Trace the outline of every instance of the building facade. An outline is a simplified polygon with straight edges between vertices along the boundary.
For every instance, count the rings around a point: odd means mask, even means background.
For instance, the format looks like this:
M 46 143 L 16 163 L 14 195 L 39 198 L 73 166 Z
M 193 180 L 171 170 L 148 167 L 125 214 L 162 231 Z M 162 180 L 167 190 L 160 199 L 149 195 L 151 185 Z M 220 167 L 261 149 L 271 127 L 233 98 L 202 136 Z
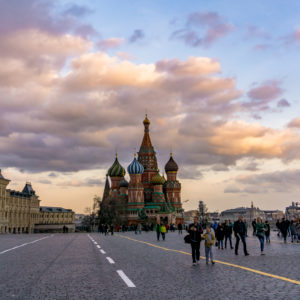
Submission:
M 10 181 L 3 176 L 0 169 L 0 233 L 32 233 L 35 231 L 38 224 L 45 225 L 51 220 L 56 222 L 61 228 L 65 225 L 72 227 L 70 222 L 74 223 L 74 212 L 68 210 L 68 217 L 63 213 L 60 215 L 54 210 L 46 215 L 40 207 L 40 201 L 32 187 L 31 183 L 27 182 L 22 191 L 23 192 L 7 189 L 7 187 Z M 69 223 L 65 223 L 66 220 Z
M 150 138 L 150 122 L 146 114 L 145 120 L 143 121 L 144 129 L 144 136 L 138 154 L 137 158 L 135 154 L 133 160 L 127 169 L 130 178 L 129 183 L 125 178 L 126 171 L 119 162 L 117 155 L 113 164 L 109 169 L 106 178 L 106 182 L 103 195 L 101 209 L 103 211 L 109 206 L 117 211 L 123 223 L 130 225 L 142 222 L 153 223 L 162 222 L 171 224 L 175 224 L 183 221 L 182 213 L 181 194 L 181 185 L 177 178 L 178 167 L 171 152 L 169 161 L 166 163 L 165 168 L 167 179 L 159 172 L 156 154 Z
M 59 207 L 46 207 L 42 206 L 41 208 L 40 206 L 40 212 L 38 216 L 38 222 L 36 223 L 34 228 L 35 232 L 45 232 L 50 231 L 54 232 L 59 232 L 63 229 L 64 225 L 68 232 L 75 232 L 75 213 L 70 209 L 66 209 Z

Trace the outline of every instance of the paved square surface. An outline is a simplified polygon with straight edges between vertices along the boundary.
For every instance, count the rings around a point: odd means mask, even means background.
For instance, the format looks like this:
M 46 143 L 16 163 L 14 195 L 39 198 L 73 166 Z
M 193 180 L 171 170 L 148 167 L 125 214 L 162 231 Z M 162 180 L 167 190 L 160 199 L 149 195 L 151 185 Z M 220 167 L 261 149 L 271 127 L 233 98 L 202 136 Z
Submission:
M 168 233 L 165 241 L 156 241 L 155 233 L 151 232 L 136 235 L 132 232 L 126 233 L 117 233 L 112 236 L 106 236 L 95 233 L 15 235 L 0 235 L 0 299 L 188 299 L 300 299 L 300 244 L 285 244 L 274 235 L 270 244 L 266 245 L 265 256 L 261 256 L 257 238 L 251 236 L 246 240 L 250 256 L 244 257 L 241 247 L 238 257 L 229 249 L 219 250 L 214 246 L 216 265 L 206 265 L 203 258 L 198 266 L 192 266 L 192 259 L 190 255 L 190 245 L 183 244 L 183 235 L 176 233 Z M 204 244 L 201 243 L 201 255 L 204 255 Z

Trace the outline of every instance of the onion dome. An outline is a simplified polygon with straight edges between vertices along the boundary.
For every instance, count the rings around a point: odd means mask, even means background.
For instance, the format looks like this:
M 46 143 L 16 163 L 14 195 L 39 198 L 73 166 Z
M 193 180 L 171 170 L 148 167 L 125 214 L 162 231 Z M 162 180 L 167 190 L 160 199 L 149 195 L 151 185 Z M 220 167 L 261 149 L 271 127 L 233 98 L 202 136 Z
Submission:
M 138 162 L 138 160 L 136 158 L 136 153 L 134 156 L 134 160 L 132 162 L 128 167 L 127 170 L 129 174 L 142 174 L 144 172 L 144 168 L 142 164 Z
M 154 185 L 163 185 L 165 181 L 165 179 L 159 174 L 159 170 L 158 170 L 156 175 L 152 177 L 151 182 Z
M 165 171 L 168 172 L 177 172 L 178 170 L 178 166 L 176 162 L 174 160 L 172 156 L 172 152 L 170 155 L 170 159 L 169 160 L 165 166 Z
M 147 115 L 147 113 L 143 122 L 143 124 L 148 124 L 149 125 L 150 124 L 150 120 L 148 119 Z
M 117 153 L 116 156 L 115 160 L 113 164 L 109 169 L 108 171 L 108 175 L 111 177 L 124 177 L 125 173 L 126 173 L 124 168 L 121 165 L 118 160 Z
M 120 181 L 119 186 L 121 188 L 128 188 L 129 184 L 127 180 L 124 178 Z

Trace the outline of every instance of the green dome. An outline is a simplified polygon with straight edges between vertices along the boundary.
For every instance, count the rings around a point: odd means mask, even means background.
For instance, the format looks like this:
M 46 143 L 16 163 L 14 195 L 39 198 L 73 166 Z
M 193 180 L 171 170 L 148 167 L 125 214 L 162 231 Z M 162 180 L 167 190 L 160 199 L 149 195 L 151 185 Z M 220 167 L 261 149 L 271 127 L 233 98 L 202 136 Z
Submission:
M 109 169 L 108 171 L 108 175 L 111 177 L 124 177 L 126 173 L 124 168 L 121 165 L 118 160 L 118 159 L 117 155 L 116 158 L 113 164 Z
M 156 175 L 152 177 L 151 182 L 154 185 L 163 185 L 165 181 L 165 180 L 159 173 L 159 172 L 158 170 Z

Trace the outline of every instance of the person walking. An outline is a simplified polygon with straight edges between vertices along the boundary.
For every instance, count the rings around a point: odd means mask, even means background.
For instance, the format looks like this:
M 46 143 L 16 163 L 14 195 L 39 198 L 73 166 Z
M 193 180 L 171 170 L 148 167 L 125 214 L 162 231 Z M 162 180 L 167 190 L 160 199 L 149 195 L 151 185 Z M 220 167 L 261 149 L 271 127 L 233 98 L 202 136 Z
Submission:
M 293 219 L 290 223 L 291 239 L 292 244 L 295 240 L 296 243 L 298 240 L 298 236 L 296 228 L 296 224 L 295 223 Z
M 266 243 L 270 243 L 270 225 L 268 221 L 266 219 L 265 223 L 266 227 L 267 230 L 265 231 Z
M 201 235 L 203 232 L 202 226 L 200 225 L 198 221 L 198 217 L 195 217 L 194 219 L 194 223 L 190 224 L 188 232 L 189 232 L 191 243 L 192 256 L 193 264 L 194 266 L 199 263 L 200 257 L 200 249 Z
M 280 224 L 280 230 L 282 235 L 284 239 L 284 243 L 286 243 L 287 234 L 288 230 L 289 224 L 285 218 L 282 218 L 282 220 Z
M 224 230 L 225 238 L 225 250 L 227 247 L 227 240 L 229 240 L 230 244 L 230 248 L 233 249 L 232 244 L 232 231 L 233 233 L 232 227 L 229 222 L 229 220 L 225 220 Z
M 157 223 L 155 227 L 155 229 L 157 237 L 157 241 L 161 240 L 160 239 L 161 229 L 161 224 L 159 223 Z
M 221 224 L 223 223 L 219 223 L 216 229 L 216 236 L 218 243 L 218 248 L 219 250 L 221 246 L 222 251 L 224 249 L 223 245 L 224 239 L 225 234 L 223 225 Z
M 252 222 L 253 232 L 253 236 L 257 235 L 256 234 L 256 220 L 255 218 Z
M 257 236 L 260 243 L 261 255 L 265 255 L 264 252 L 264 246 L 265 232 L 267 229 L 265 224 L 260 217 L 257 218 L 256 227 L 256 236 Z
M 162 239 L 165 240 L 165 238 L 167 230 L 166 226 L 163 224 L 161 227 L 161 231 Z
M 183 227 L 181 223 L 179 223 L 178 226 L 178 234 L 182 234 L 182 231 Z
M 211 232 L 211 228 L 209 227 L 206 228 L 206 233 L 202 235 L 204 236 L 201 238 L 205 240 L 205 248 L 206 264 L 210 263 L 209 262 L 209 257 L 210 259 L 212 264 L 215 264 L 214 259 L 213 250 L 213 246 L 215 242 L 215 237 L 214 233 Z
M 235 254 L 238 255 L 238 253 L 239 241 L 241 240 L 243 244 L 243 247 L 245 256 L 247 256 L 250 254 L 247 252 L 246 241 L 246 230 L 244 222 L 242 220 L 242 216 L 239 216 L 238 220 L 234 223 L 234 227 L 233 228 L 236 239 L 235 250 Z

